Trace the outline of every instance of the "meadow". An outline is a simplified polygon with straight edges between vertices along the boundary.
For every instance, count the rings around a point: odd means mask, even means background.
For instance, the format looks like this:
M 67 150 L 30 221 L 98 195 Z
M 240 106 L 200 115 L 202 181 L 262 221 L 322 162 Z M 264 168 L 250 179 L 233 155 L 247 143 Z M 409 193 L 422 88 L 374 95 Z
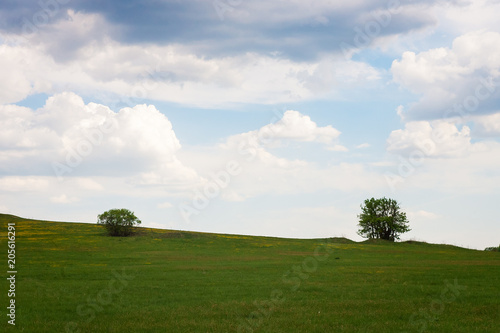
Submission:
M 439 245 L 420 242 L 354 242 L 344 238 L 305 239 L 290 239 L 202 233 L 142 228 L 132 237 L 108 237 L 103 227 L 92 224 L 42 221 L 25 219 L 9 215 L 0 215 L 0 247 L 5 254 L 3 274 L 7 274 L 7 223 L 16 223 L 16 326 L 9 325 L 5 310 L 8 305 L 9 281 L 3 278 L 1 284 L 2 332 L 285 332 L 500 332 L 500 253 L 466 249 L 448 245 Z

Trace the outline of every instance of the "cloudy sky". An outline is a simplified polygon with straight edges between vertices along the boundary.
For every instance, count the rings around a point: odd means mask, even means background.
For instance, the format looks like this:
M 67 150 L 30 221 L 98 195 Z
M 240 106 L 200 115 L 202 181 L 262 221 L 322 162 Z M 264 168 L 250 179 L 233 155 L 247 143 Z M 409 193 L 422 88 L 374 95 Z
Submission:
M 408 216 L 412 230 L 401 237 L 480 249 L 498 245 L 500 230 L 497 210 L 500 188 L 500 0 L 353 1 L 237 0 L 108 0 L 3 1 L 0 14 L 0 211 L 32 218 L 96 223 L 96 215 L 112 208 L 127 208 L 135 212 L 145 226 L 186 230 L 302 238 L 342 236 L 357 240 L 357 214 L 364 199 L 384 196 L 397 199 Z

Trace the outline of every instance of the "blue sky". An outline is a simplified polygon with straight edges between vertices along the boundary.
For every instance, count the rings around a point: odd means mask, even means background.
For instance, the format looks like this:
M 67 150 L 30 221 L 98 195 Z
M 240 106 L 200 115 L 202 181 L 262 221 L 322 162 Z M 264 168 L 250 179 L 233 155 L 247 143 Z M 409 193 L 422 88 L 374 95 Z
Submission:
M 168 1 L 115 1 L 45 0 L 8 2 L 0 10 L 0 66 L 3 76 L 0 87 L 0 211 L 28 217 L 95 223 L 97 215 L 111 208 L 131 208 L 146 226 L 187 230 L 303 238 L 341 236 L 357 240 L 357 215 L 365 198 L 386 196 L 398 200 L 408 215 L 412 230 L 401 238 L 453 244 L 478 249 L 499 244 L 500 229 L 495 210 L 500 195 L 500 25 L 496 16 L 500 9 L 499 1 L 328 1 Z

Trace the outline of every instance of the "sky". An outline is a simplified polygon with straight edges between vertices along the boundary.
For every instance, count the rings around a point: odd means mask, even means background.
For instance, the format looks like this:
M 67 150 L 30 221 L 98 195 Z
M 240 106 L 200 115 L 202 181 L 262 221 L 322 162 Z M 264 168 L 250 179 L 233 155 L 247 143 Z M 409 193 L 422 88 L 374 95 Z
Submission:
M 400 239 L 450 244 L 475 249 L 498 246 L 500 231 L 497 208 L 500 190 L 500 0 L 413 1 L 409 0 L 368 1 L 202 0 L 57 0 L 23 1 L 6 0 L 0 10 L 0 211 L 28 218 L 95 223 L 98 214 L 113 208 L 130 208 L 146 227 L 237 234 L 300 238 L 346 237 L 358 241 L 358 215 L 365 198 L 395 198 L 407 215 L 411 230 Z

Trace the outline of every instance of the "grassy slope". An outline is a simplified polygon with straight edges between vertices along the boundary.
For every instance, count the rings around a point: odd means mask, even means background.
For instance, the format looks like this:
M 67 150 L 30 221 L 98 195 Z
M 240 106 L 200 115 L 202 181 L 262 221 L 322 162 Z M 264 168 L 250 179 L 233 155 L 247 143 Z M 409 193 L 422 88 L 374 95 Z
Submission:
M 17 265 L 17 307 L 16 330 L 27 332 L 120 332 L 259 332 L 424 332 L 500 332 L 500 253 L 469 250 L 450 246 L 419 243 L 356 243 L 342 239 L 326 240 L 301 240 L 223 235 L 143 229 L 141 235 L 127 238 L 106 237 L 98 225 L 27 220 L 0 214 L 1 248 L 6 254 L 6 225 L 8 221 L 16 221 Z M 14 330 L 6 323 L 7 283 L 4 278 L 0 284 L 2 316 L 1 329 Z M 127 274 L 130 278 L 121 284 L 112 271 Z M 455 279 L 459 285 L 468 289 L 448 289 L 446 281 L 454 285 Z M 315 248 L 319 257 L 322 261 L 314 259 Z M 325 248 L 332 251 L 327 257 Z

